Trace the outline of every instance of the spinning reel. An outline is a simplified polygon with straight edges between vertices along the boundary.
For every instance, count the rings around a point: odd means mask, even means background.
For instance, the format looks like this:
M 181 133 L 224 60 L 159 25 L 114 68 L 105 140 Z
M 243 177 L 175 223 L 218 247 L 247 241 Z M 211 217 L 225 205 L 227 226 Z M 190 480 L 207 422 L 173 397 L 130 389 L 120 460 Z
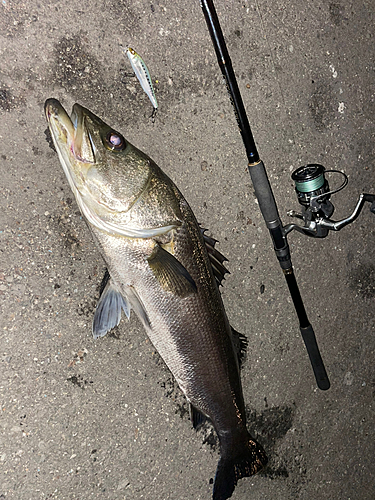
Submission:
M 289 224 L 283 227 L 284 236 L 294 230 L 311 237 L 322 238 L 326 237 L 330 230 L 338 231 L 355 220 L 359 215 L 366 201 L 371 203 L 370 211 L 375 214 L 375 195 L 362 193 L 351 215 L 339 221 L 334 221 L 330 219 L 334 211 L 334 207 L 330 199 L 332 195 L 342 190 L 349 183 L 346 174 L 337 170 L 326 170 L 322 165 L 316 164 L 309 164 L 296 169 L 292 174 L 292 179 L 295 183 L 295 188 L 298 200 L 302 207 L 302 213 L 298 213 L 293 210 L 286 213 L 290 216 L 300 219 L 304 221 L 304 227 L 297 224 Z M 336 173 L 343 177 L 343 182 L 337 189 L 330 190 L 328 182 L 324 175 L 327 173 Z
M 375 215 L 375 195 L 361 194 L 352 214 L 348 217 L 339 221 L 334 221 L 330 219 L 335 209 L 329 197 L 345 187 L 348 182 L 347 176 L 339 171 L 326 170 L 322 165 L 312 164 L 301 167 L 294 171 L 292 175 L 295 185 L 297 196 L 302 208 L 301 214 L 291 210 L 288 214 L 302 220 L 305 225 L 291 224 L 283 226 L 278 211 L 276 203 L 264 164 L 260 158 L 251 130 L 224 37 L 214 5 L 212 0 L 200 0 L 203 11 L 211 37 L 221 71 L 224 77 L 246 151 L 249 171 L 261 212 L 271 237 L 276 255 L 284 274 L 299 321 L 301 334 L 309 356 L 318 387 L 322 390 L 327 390 L 331 385 L 321 357 L 313 328 L 309 321 L 296 280 L 293 269 L 287 235 L 294 229 L 311 237 L 322 238 L 326 236 L 330 230 L 337 231 L 355 220 L 358 216 L 366 201 L 372 203 L 370 209 Z M 344 177 L 340 187 L 331 191 L 325 176 L 329 172 L 336 173 Z

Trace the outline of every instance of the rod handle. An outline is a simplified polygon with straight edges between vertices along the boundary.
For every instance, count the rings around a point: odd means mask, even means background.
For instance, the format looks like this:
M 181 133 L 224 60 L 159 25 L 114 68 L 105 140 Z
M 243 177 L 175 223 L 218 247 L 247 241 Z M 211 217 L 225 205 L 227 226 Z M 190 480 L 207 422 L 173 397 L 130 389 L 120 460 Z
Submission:
M 317 343 L 314 331 L 310 323 L 307 327 L 300 327 L 301 334 L 305 344 L 310 360 L 314 373 L 318 387 L 322 390 L 328 390 L 330 387 L 330 382 L 321 357 Z

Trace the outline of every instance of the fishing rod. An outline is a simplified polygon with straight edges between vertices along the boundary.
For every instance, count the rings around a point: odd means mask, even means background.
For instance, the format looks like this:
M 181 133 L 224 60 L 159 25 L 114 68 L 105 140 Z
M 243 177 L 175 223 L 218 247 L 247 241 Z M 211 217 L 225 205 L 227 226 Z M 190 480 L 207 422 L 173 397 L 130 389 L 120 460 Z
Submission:
M 200 0 L 201 5 L 212 40 L 220 68 L 224 77 L 248 158 L 248 168 L 260 209 L 270 234 L 278 261 L 283 271 L 298 318 L 302 337 L 305 344 L 319 389 L 328 390 L 330 386 L 329 380 L 318 346 L 313 328 L 309 321 L 294 273 L 287 238 L 287 234 L 294 230 L 309 236 L 321 238 L 326 236 L 330 230 L 337 231 L 357 218 L 366 201 L 372 203 L 370 210 L 375 214 L 375 195 L 367 194 L 361 194 L 353 213 L 342 221 L 334 221 L 330 219 L 334 209 L 333 205 L 330 200 L 331 195 L 343 189 L 347 183 L 347 176 L 340 171 L 332 170 L 326 170 L 322 165 L 310 164 L 296 169 L 292 175 L 298 200 L 302 207 L 301 214 L 291 210 L 288 215 L 304 221 L 304 226 L 290 224 L 286 226 L 282 224 L 269 180 L 263 163 L 259 156 L 251 130 L 218 17 L 212 0 Z M 331 191 L 324 173 L 334 172 L 344 176 L 344 182 L 336 189 Z

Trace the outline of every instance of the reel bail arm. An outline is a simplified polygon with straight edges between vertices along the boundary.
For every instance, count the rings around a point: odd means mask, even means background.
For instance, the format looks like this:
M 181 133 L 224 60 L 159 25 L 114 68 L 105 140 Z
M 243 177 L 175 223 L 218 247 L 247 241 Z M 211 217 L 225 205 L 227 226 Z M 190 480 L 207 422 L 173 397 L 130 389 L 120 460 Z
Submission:
M 329 389 L 330 383 L 321 357 L 312 326 L 309 322 L 294 274 L 289 248 L 279 215 L 277 207 L 264 165 L 259 156 L 251 130 L 240 92 L 221 28 L 214 5 L 213 0 L 200 0 L 201 5 L 220 68 L 226 83 L 229 96 L 231 101 L 247 155 L 249 171 L 261 212 L 268 228 L 274 247 L 275 252 L 285 276 L 297 315 L 299 320 L 301 333 L 310 359 L 318 387 L 322 390 Z
M 331 195 L 340 191 L 347 185 L 348 181 L 346 174 L 337 170 L 326 170 L 322 165 L 316 164 L 311 164 L 298 168 L 293 172 L 292 177 L 295 183 L 295 188 L 298 200 L 302 207 L 302 213 L 300 214 L 292 210 L 287 213 L 290 217 L 295 217 L 304 221 L 304 226 L 293 224 L 289 224 L 283 227 L 283 233 L 285 236 L 294 230 L 311 237 L 320 238 L 326 237 L 330 231 L 338 231 L 354 221 L 359 215 L 365 203 L 370 202 L 371 204 L 370 211 L 375 214 L 375 194 L 368 194 L 364 193 L 360 194 L 358 201 L 351 215 L 339 221 L 335 221 L 330 218 L 334 211 L 334 207 L 330 199 Z M 325 178 L 325 173 L 338 173 L 344 177 L 343 183 L 336 189 L 330 190 L 328 182 Z

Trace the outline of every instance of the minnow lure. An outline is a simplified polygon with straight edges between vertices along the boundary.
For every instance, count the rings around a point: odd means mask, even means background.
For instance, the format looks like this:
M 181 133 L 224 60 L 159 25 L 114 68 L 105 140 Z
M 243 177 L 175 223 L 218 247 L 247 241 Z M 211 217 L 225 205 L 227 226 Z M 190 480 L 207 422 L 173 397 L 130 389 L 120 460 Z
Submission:
M 152 118 L 154 118 L 158 109 L 158 105 L 154 89 L 152 83 L 150 74 L 146 65 L 140 55 L 133 50 L 133 49 L 129 47 L 126 49 L 126 53 L 129 59 L 133 69 L 144 91 L 149 98 L 154 108 Z

